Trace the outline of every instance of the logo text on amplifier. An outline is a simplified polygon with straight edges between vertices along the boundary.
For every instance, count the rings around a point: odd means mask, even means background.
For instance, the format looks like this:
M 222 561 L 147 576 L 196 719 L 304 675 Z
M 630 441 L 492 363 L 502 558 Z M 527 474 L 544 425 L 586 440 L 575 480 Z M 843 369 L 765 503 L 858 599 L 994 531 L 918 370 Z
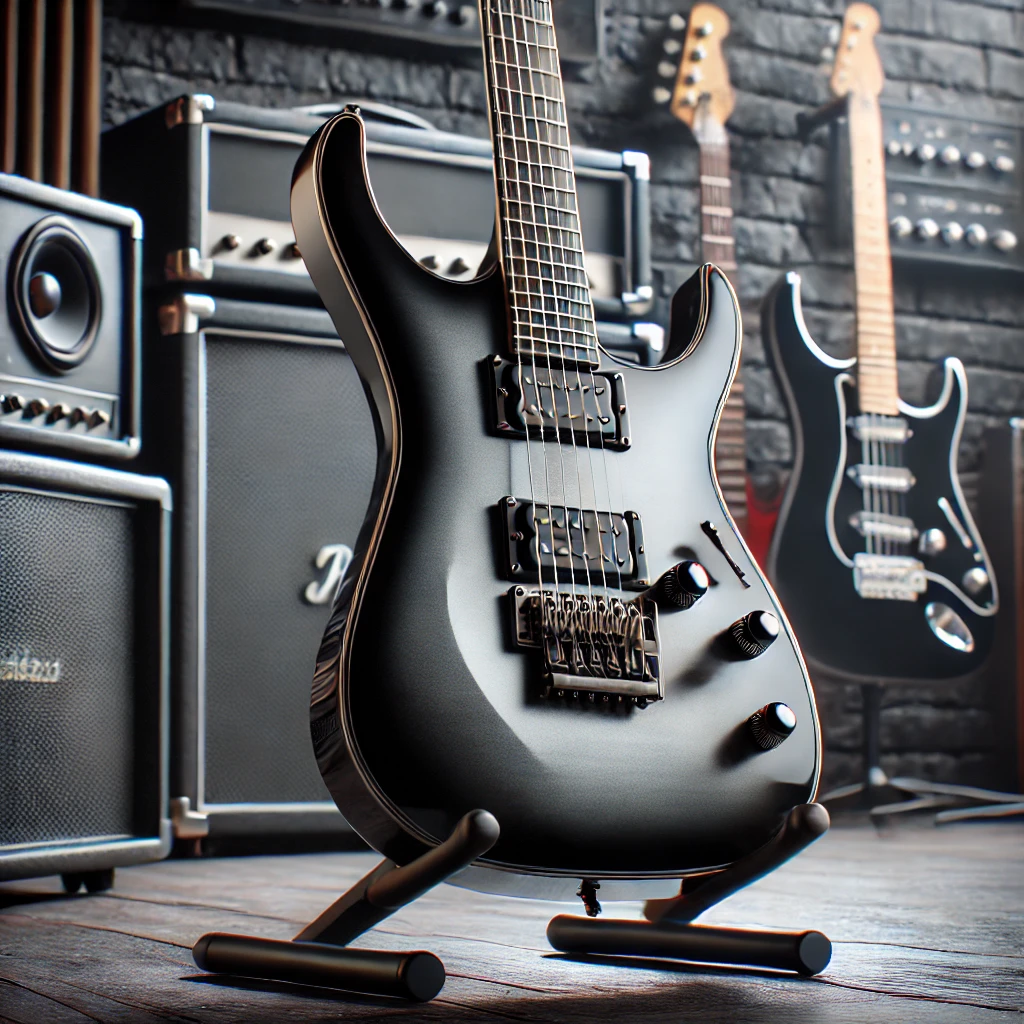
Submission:
M 60 680 L 61 666 L 59 659 L 50 660 L 33 657 L 27 647 L 23 649 L 15 648 L 12 653 L 0 659 L 0 682 L 56 683 Z

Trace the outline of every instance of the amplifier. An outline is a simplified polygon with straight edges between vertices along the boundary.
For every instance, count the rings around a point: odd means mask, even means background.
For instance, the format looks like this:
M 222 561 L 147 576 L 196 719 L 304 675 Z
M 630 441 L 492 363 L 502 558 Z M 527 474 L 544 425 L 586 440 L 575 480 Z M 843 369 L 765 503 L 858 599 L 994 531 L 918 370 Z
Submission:
M 0 174 L 0 269 L 5 279 L 0 302 L 6 314 L 0 320 L 0 439 L 7 446 L 63 450 L 89 456 L 122 459 L 136 456 L 140 442 L 138 398 L 141 221 L 134 211 L 13 176 Z
M 171 834 L 167 811 L 167 605 L 170 498 L 165 482 L 109 469 L 25 454 L 0 452 L 0 722 L 0 880 L 63 873 L 70 892 L 85 884 L 92 891 L 110 887 L 113 867 L 162 858 L 169 851 Z
M 145 466 L 170 480 L 175 502 L 173 549 L 171 807 L 178 838 L 250 838 L 351 833 L 324 786 L 310 744 L 308 718 L 310 684 L 321 634 L 367 509 L 376 468 L 376 436 L 360 380 L 326 312 L 313 307 L 272 305 L 179 293 L 161 298 L 147 321 L 144 388 Z
M 1024 271 L 1024 253 L 1019 242 L 1024 229 L 1022 150 L 1023 129 L 1017 126 L 1002 125 L 963 116 L 883 103 L 882 113 L 892 260 L 926 265 L 945 264 L 962 267 Z M 845 119 L 832 122 L 830 165 L 833 237 L 840 245 L 849 241 L 851 224 L 849 142 Z
M 149 285 L 171 281 L 205 293 L 317 302 L 316 294 L 293 240 L 290 218 L 290 183 L 295 163 L 309 137 L 324 120 L 324 113 L 271 111 L 190 94 L 105 132 L 102 141 L 103 194 L 140 210 L 146 225 L 145 276 Z M 493 231 L 495 206 L 491 149 L 488 141 L 369 118 L 375 105 L 366 103 L 369 172 L 377 200 L 392 229 L 416 260 L 451 279 L 471 279 L 485 256 Z M 653 306 L 649 230 L 649 160 L 645 153 L 574 149 L 587 271 L 598 317 L 639 318 Z

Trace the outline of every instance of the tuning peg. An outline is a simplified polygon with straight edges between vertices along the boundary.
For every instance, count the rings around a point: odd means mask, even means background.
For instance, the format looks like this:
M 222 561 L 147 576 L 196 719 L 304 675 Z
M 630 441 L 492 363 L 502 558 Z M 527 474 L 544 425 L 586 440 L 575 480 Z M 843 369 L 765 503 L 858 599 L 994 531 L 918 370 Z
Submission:
M 655 103 L 661 105 L 669 103 L 671 99 L 672 94 L 670 90 L 662 86 L 657 86 L 652 89 L 652 97 Z
M 707 37 L 711 35 L 714 30 L 713 22 L 707 21 L 697 28 L 697 35 L 701 37 Z
M 693 49 L 691 56 L 694 61 L 701 61 L 705 59 L 707 55 L 706 48 L 702 45 L 698 45 Z
M 689 84 L 697 84 L 702 80 L 703 74 L 699 68 L 692 68 L 686 76 L 686 82 Z

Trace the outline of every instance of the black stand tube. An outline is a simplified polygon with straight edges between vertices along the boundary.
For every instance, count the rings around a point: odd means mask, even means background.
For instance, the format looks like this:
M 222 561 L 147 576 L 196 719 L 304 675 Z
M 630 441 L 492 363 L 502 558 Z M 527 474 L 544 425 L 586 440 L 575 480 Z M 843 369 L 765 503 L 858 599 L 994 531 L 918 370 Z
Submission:
M 468 865 L 492 847 L 499 836 L 499 824 L 490 813 L 478 809 L 464 816 L 446 841 L 402 868 L 387 860 L 365 876 L 291 941 L 218 933 L 203 935 L 193 947 L 193 957 L 199 968 L 213 972 L 337 988 L 355 992 L 424 1001 L 434 998 L 444 985 L 445 971 L 442 962 L 428 951 L 396 952 L 344 948 L 349 942 Z
M 561 915 L 549 922 L 547 937 L 554 948 L 576 954 L 604 954 L 674 958 L 695 962 L 739 964 L 788 970 L 809 976 L 824 970 L 831 957 L 831 943 L 821 932 L 781 932 L 695 926 L 688 924 L 705 911 L 783 864 L 824 834 L 829 826 L 829 813 L 819 804 L 804 804 L 791 809 L 781 830 L 768 844 L 725 869 L 684 883 L 679 897 L 647 901 L 643 910 L 647 921 L 607 920 Z

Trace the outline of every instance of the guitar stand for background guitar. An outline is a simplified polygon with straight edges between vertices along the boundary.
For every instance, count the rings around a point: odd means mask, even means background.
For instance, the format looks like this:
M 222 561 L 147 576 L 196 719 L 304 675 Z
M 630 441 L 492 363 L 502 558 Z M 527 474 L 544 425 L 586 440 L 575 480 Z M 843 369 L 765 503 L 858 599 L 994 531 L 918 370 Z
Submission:
M 221 933 L 206 933 L 193 946 L 193 959 L 201 969 L 221 974 L 328 987 L 359 993 L 426 1001 L 439 994 L 446 977 L 443 963 L 427 951 L 398 952 L 348 948 L 348 943 L 473 862 L 493 846 L 499 835 L 498 821 L 487 811 L 475 810 L 464 816 L 446 841 L 402 868 L 384 860 L 290 941 Z M 560 915 L 551 920 L 546 934 L 554 949 L 573 954 L 607 954 L 680 959 L 693 962 L 766 967 L 813 975 L 824 969 L 831 956 L 831 942 L 818 931 L 782 932 L 698 926 L 689 923 L 710 907 L 784 863 L 824 833 L 829 825 L 828 813 L 818 804 L 794 807 L 779 834 L 763 848 L 723 870 L 701 877 L 677 898 L 647 901 L 645 908 L 646 921 L 606 920 Z M 588 913 L 600 911 L 592 888 L 585 892 Z

